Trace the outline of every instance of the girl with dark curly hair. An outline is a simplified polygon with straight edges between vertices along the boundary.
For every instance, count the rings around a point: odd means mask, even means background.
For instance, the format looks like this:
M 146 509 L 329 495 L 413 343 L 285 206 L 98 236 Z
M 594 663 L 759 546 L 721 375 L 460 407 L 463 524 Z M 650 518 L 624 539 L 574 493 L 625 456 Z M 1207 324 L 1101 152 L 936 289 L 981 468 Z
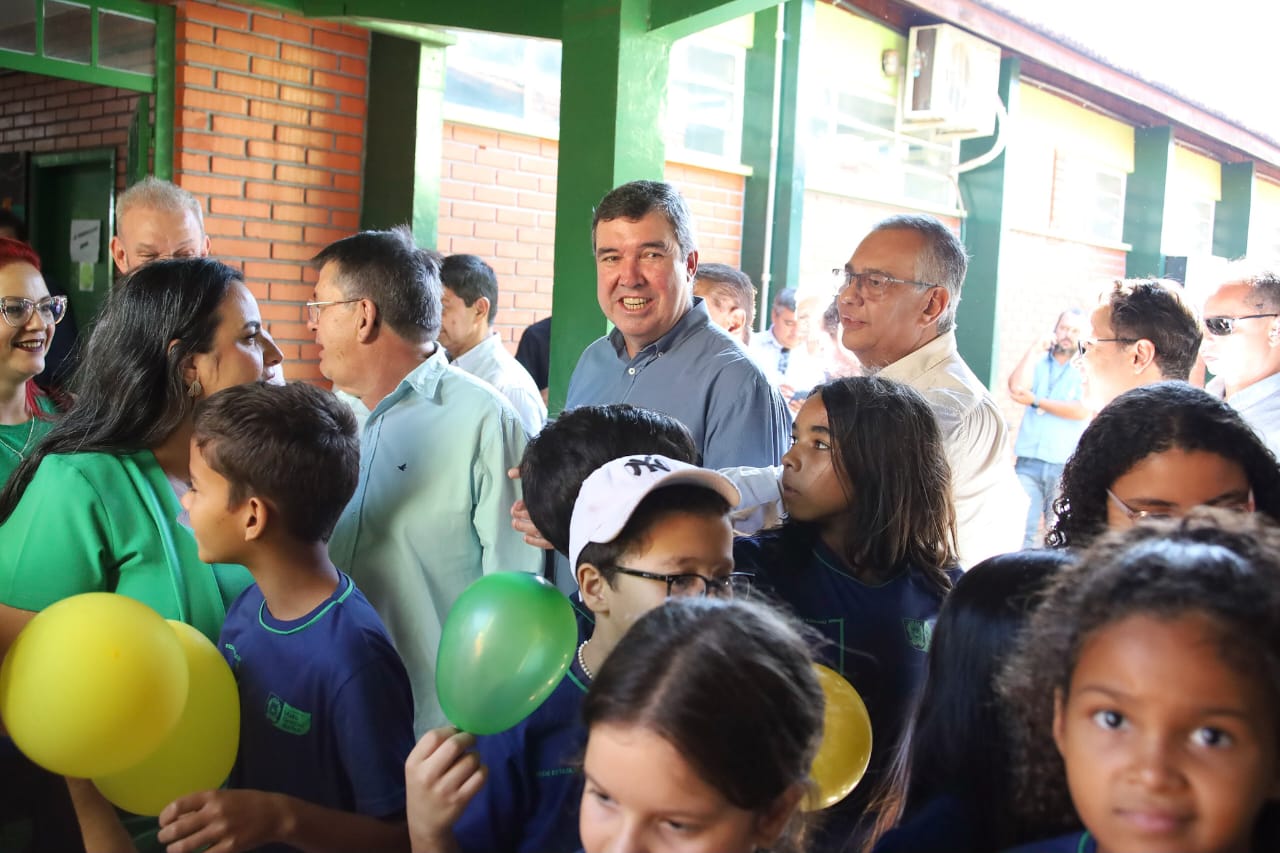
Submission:
M 1014 718 L 1020 783 L 1009 805 L 1044 836 L 1065 835 L 1017 848 L 1017 853 L 1070 853 L 1257 851 L 1280 849 L 1280 626 L 1280 531 L 1260 516 L 1201 508 L 1182 520 L 1153 521 L 1102 537 L 1079 561 L 1058 573 L 1002 675 L 1001 690 Z
M 1049 547 L 1086 547 L 1105 530 L 1125 528 L 1142 518 L 1185 515 L 1192 506 L 1203 505 L 1258 511 L 1280 522 L 1280 467 L 1262 440 L 1229 404 L 1183 382 L 1162 382 L 1127 391 L 1101 410 L 1082 435 L 1061 479 L 1061 494 L 1055 505 L 1057 521 L 1045 538 Z

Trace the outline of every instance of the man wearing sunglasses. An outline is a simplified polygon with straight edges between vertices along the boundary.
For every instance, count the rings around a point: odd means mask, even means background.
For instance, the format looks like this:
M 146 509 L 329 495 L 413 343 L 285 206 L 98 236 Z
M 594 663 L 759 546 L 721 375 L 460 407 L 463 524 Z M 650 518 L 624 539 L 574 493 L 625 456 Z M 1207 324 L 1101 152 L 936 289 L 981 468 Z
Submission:
M 1226 279 L 1207 298 L 1204 309 L 1205 335 L 1201 349 L 1207 367 L 1214 377 L 1206 387 L 1209 392 L 1224 398 L 1263 439 L 1273 453 L 1280 453 L 1280 276 L 1274 272 L 1233 265 Z
M 1080 364 L 1085 392 L 1084 402 L 1095 413 L 1124 391 L 1165 380 L 1187 380 L 1195 364 L 1202 337 L 1202 326 L 1196 311 L 1186 299 L 1180 284 L 1172 280 L 1148 278 L 1118 280 L 1105 292 L 1090 317 L 1091 334 L 1080 341 Z

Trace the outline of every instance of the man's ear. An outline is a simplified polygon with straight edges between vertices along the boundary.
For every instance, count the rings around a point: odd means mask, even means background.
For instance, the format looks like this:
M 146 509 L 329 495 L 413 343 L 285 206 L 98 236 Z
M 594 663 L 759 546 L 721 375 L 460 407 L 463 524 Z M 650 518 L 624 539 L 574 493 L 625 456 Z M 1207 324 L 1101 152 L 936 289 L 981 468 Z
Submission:
M 1154 363 L 1156 354 L 1155 346 L 1153 342 L 1147 339 L 1140 339 L 1134 344 L 1132 357 L 1132 363 L 1135 373 L 1140 373 Z
M 696 277 L 696 273 L 698 268 L 698 252 L 695 250 L 690 252 L 685 262 L 688 281 L 692 283 Z
M 483 296 L 479 296 L 469 309 L 477 320 L 487 322 L 491 304 L 488 298 Z
M 206 233 L 203 237 L 202 251 L 199 257 L 208 257 L 211 252 L 211 242 L 209 237 Z
M 922 314 L 922 325 L 927 326 L 937 323 L 938 319 L 944 314 L 950 302 L 950 293 L 943 287 L 939 286 L 930 289 Z
M 593 564 L 584 562 L 577 567 L 576 577 L 584 604 L 594 613 L 602 614 L 609 613 L 608 582 L 598 568 Z
M 730 324 L 727 330 L 731 335 L 736 335 L 746 324 L 746 312 L 741 308 L 734 308 L 729 312 Z
M 110 253 L 113 260 L 118 271 L 123 274 L 128 272 L 126 251 L 123 243 L 118 236 L 112 235 L 110 242 Z
M 244 538 L 246 542 L 260 539 L 264 534 L 271 515 L 271 509 L 265 501 L 256 496 L 250 496 L 242 506 L 242 515 L 244 527 Z
M 362 297 L 356 307 L 358 313 L 357 340 L 362 343 L 368 343 L 376 338 L 379 324 L 379 309 L 372 300 Z

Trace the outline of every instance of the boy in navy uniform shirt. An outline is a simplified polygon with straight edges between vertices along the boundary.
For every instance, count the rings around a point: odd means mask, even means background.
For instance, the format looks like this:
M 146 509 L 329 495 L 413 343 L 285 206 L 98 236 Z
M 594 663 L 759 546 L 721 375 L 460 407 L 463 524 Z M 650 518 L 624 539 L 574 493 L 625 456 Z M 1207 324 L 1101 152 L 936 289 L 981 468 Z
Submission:
M 360 448 L 353 414 L 329 393 L 300 382 L 286 386 L 244 385 L 214 394 L 196 410 L 191 462 L 192 488 L 183 498 L 203 561 L 243 563 L 257 581 L 232 604 L 220 635 L 220 647 L 236 675 L 242 708 L 239 753 L 226 790 L 202 792 L 177 799 L 162 812 L 159 840 L 174 850 L 197 850 L 227 842 L 235 849 L 381 850 L 406 848 L 403 761 L 412 747 L 413 702 L 407 674 L 379 618 L 360 591 L 329 561 L 325 542 L 356 484 Z
M 727 514 L 740 498 L 734 486 L 720 474 L 658 455 L 639 454 L 613 460 L 591 474 L 582 484 L 570 522 L 569 556 L 581 588 L 583 602 L 595 615 L 594 633 L 579 646 L 567 675 L 548 699 L 526 719 L 505 733 L 477 738 L 445 728 L 426 733 L 407 762 L 409 824 L 415 850 L 551 853 L 580 850 L 577 813 L 583 790 L 579 762 L 586 739 L 580 709 L 592 677 L 633 621 L 672 596 L 729 595 L 748 586 L 749 576 L 733 573 L 732 531 Z

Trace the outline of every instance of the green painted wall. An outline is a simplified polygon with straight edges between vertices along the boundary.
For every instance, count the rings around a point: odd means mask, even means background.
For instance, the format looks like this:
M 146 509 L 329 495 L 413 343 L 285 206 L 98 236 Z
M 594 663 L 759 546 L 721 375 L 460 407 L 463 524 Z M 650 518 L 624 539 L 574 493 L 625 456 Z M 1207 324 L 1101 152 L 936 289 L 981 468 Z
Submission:
M 1221 198 L 1215 206 L 1213 255 L 1234 259 L 1248 255 L 1251 218 L 1252 214 L 1255 182 L 1255 164 L 1251 162 L 1221 164 Z
M 1001 278 L 1000 273 L 1007 204 L 1006 153 L 1002 153 L 991 162 L 961 174 L 959 180 L 960 192 L 968 215 L 962 223 L 961 237 L 971 257 L 957 315 L 957 341 L 961 354 L 974 372 L 990 388 L 997 387 L 996 367 L 998 358 L 998 297 Z M 1020 79 L 1020 61 L 1015 58 L 1004 58 L 1001 63 L 999 94 L 1009 115 L 1016 114 Z M 996 139 L 992 137 L 961 142 L 961 162 L 967 161 L 990 151 Z
M 1173 159 L 1173 134 L 1172 127 L 1136 128 L 1134 146 L 1134 170 L 1126 183 L 1124 235 L 1123 240 L 1133 246 L 1126 258 L 1126 276 L 1131 278 L 1163 275 L 1163 257 L 1161 249 L 1165 205 L 1170 171 Z

